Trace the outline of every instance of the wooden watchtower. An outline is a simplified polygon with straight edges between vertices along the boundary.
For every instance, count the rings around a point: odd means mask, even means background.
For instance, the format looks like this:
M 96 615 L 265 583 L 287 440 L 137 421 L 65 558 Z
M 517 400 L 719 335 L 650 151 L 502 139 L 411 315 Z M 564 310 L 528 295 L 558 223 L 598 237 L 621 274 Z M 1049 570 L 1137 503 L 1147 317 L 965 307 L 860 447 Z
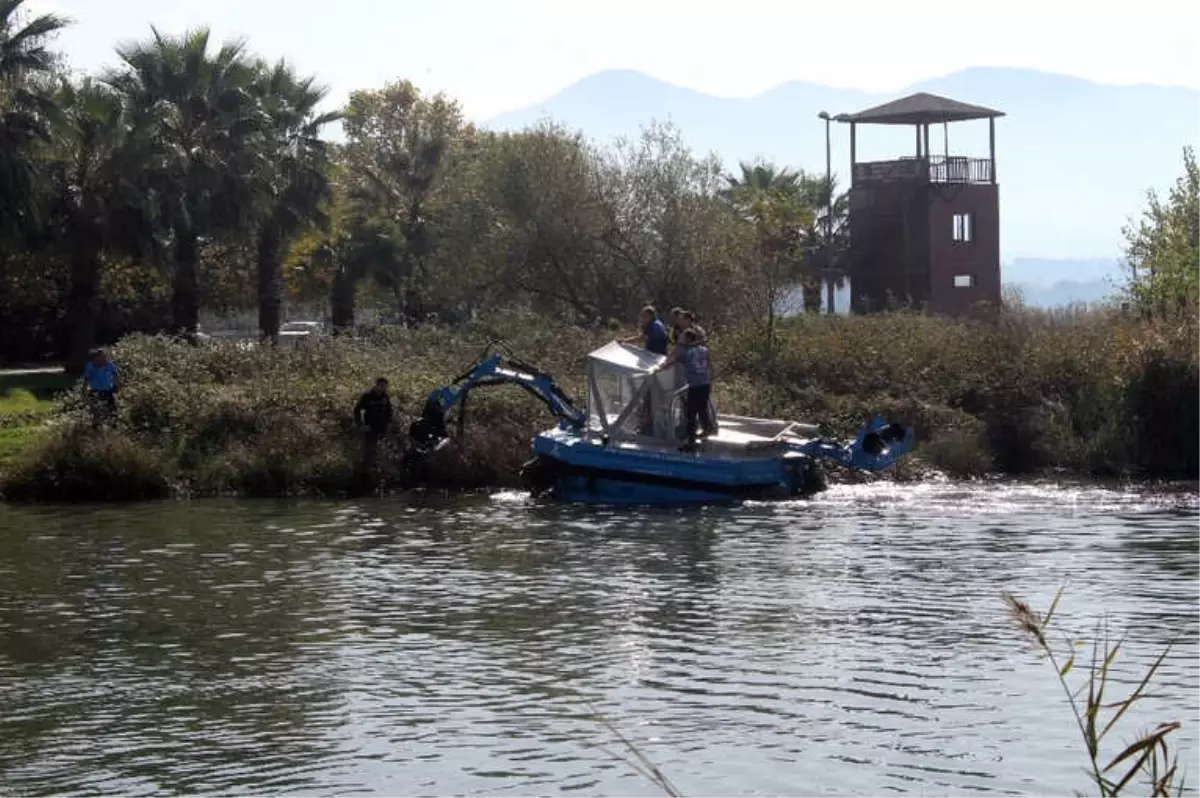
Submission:
M 856 113 L 839 115 L 834 120 L 850 124 L 851 178 L 849 220 L 851 309 L 857 313 L 875 312 L 899 305 L 917 307 L 933 313 L 961 314 L 984 303 L 1000 305 L 999 207 L 995 155 L 995 119 L 1003 113 L 923 92 Z M 915 131 L 915 155 L 885 161 L 857 162 L 857 126 L 862 125 L 912 125 Z M 987 159 L 950 155 L 948 125 L 952 122 L 987 119 L 989 124 L 989 154 Z M 943 153 L 935 156 L 930 149 L 930 125 L 943 125 Z

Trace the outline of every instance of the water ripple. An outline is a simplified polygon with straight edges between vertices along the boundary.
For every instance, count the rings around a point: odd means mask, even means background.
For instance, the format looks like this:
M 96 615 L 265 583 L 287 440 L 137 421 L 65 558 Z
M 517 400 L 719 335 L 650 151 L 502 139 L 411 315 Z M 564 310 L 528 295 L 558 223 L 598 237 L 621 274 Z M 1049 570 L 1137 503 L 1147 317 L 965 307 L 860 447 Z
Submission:
M 1009 589 L 1044 607 L 1061 584 L 1068 588 L 1057 622 L 1068 635 L 1089 636 L 1099 615 L 1130 636 L 1113 677 L 1131 685 L 1166 643 L 1176 641 L 1150 699 L 1129 725 L 1179 718 L 1181 762 L 1197 753 L 1198 626 L 1197 495 L 1063 484 L 998 483 L 838 486 L 815 500 L 687 510 L 622 511 L 536 505 L 516 493 L 469 501 L 317 503 L 233 502 L 132 507 L 0 509 L 0 794 L 398 794 L 648 794 L 654 788 L 601 748 L 619 747 L 594 713 L 610 719 L 688 794 L 1065 794 L 1084 789 L 1081 746 L 1053 674 L 1013 629 L 998 596 Z

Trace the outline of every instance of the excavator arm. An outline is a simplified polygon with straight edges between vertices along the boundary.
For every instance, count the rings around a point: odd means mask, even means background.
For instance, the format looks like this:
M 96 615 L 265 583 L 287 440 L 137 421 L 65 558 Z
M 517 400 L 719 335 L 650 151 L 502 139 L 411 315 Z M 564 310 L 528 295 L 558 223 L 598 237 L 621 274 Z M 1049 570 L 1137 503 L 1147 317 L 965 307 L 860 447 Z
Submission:
M 474 388 L 509 384 L 516 385 L 546 405 L 564 427 L 578 429 L 585 425 L 586 417 L 550 375 L 508 354 L 496 352 L 484 356 L 450 383 L 431 392 L 426 400 L 421 417 L 409 429 L 410 438 L 418 448 L 427 450 L 439 447 L 448 437 L 445 421 L 449 412 L 457 406 L 460 410 L 458 418 L 460 438 L 465 416 L 465 406 L 470 393 Z

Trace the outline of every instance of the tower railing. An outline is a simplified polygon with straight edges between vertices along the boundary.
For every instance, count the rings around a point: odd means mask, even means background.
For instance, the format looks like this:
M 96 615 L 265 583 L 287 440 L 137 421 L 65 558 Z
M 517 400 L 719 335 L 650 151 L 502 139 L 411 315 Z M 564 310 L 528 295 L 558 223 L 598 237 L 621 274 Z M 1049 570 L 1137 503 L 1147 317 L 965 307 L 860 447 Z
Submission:
M 959 156 L 932 155 L 919 157 L 909 156 L 887 161 L 858 162 L 853 165 L 853 183 L 878 182 L 915 181 L 937 183 L 963 183 L 984 184 L 992 182 L 992 163 L 990 159 Z

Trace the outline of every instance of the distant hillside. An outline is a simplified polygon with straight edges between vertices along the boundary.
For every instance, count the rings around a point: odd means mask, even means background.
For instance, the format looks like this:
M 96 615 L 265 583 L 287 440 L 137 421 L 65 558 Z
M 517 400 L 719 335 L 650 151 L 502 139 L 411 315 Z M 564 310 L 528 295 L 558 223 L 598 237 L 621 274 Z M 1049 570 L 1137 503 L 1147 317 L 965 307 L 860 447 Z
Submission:
M 1100 85 L 1071 77 L 1025 70 L 976 68 L 925 81 L 885 96 L 792 81 L 750 99 L 719 98 L 669 84 L 633 71 L 608 71 L 588 77 L 535 106 L 499 116 L 487 124 L 496 129 L 518 129 L 548 117 L 581 130 L 600 142 L 636 134 L 640 126 L 654 119 L 674 121 L 696 151 L 716 151 L 730 164 L 760 156 L 816 172 L 824 172 L 824 124 L 816 118 L 819 111 L 852 112 L 920 90 L 999 109 L 1007 114 L 997 121 L 997 172 L 1001 189 L 1002 259 L 1117 257 L 1121 250 L 1120 227 L 1142 207 L 1146 188 L 1166 189 L 1180 173 L 1182 146 L 1200 143 L 1200 92 L 1181 88 Z M 911 128 L 872 127 L 859 130 L 860 159 L 910 154 L 913 146 Z M 973 122 L 949 126 L 951 153 L 987 155 L 987 124 Z M 844 175 L 848 172 L 848 129 L 833 125 L 834 172 Z M 933 152 L 943 149 L 943 130 L 930 131 Z
M 1037 307 L 1051 307 L 1077 303 L 1095 303 L 1111 299 L 1124 284 L 1127 277 L 1118 259 L 1063 259 L 1020 258 L 1002 265 L 1002 278 L 1005 284 L 1019 289 L 1026 304 Z
M 1062 282 L 1088 283 L 1119 280 L 1125 277 L 1119 260 L 1115 258 L 1075 259 L 1026 258 L 1017 258 L 1002 264 L 1002 278 L 1005 282 L 1046 286 Z

